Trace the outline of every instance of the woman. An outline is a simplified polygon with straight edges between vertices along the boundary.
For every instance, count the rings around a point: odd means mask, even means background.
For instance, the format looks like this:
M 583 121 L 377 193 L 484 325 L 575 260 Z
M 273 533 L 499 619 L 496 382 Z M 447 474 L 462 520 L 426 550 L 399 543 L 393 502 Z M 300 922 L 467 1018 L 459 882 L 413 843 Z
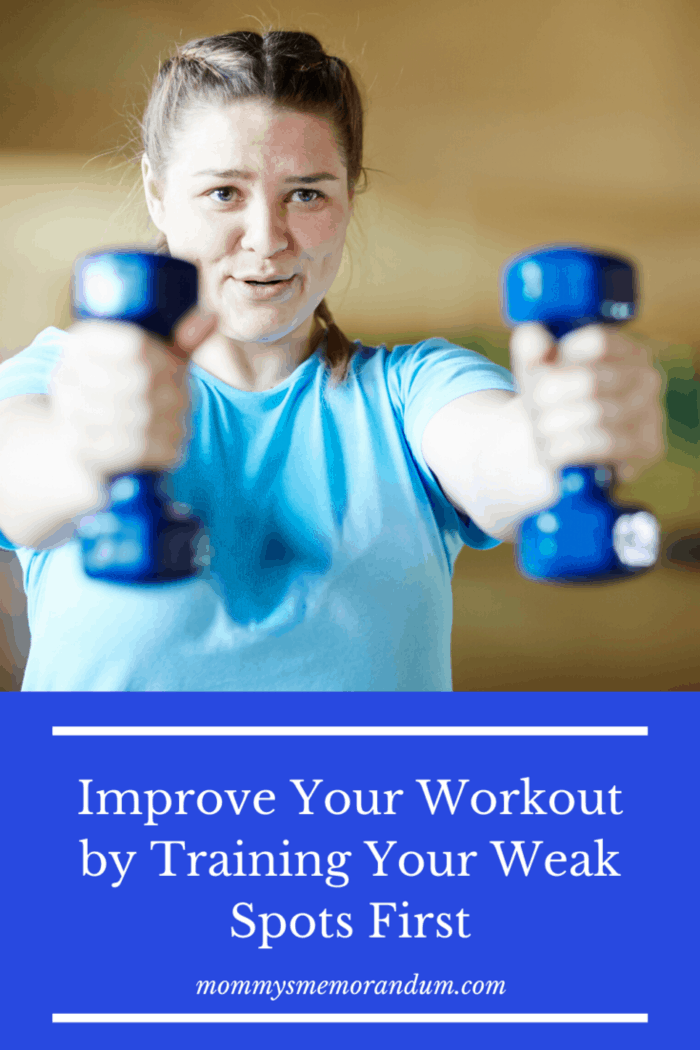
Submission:
M 158 73 L 144 120 L 143 180 L 149 211 L 162 236 L 162 249 L 198 265 L 203 305 L 180 324 L 170 347 L 129 324 L 83 322 L 64 332 L 50 328 L 0 370 L 0 544 L 17 548 L 24 569 L 33 639 L 24 690 L 450 690 L 451 570 L 462 543 L 482 549 L 513 538 L 519 521 L 553 501 L 558 467 L 567 462 L 648 462 L 661 448 L 657 377 L 635 345 L 599 327 L 584 328 L 563 340 L 557 353 L 540 325 L 517 328 L 512 346 L 518 396 L 508 373 L 475 353 L 436 339 L 392 349 L 351 344 L 334 323 L 324 298 L 336 275 L 362 169 L 362 110 L 348 67 L 307 34 L 240 32 L 188 43 Z M 123 587 L 88 579 L 81 569 L 75 523 L 102 503 L 109 476 L 144 467 L 173 470 L 173 495 L 206 520 L 212 544 L 211 566 L 202 579 L 156 587 Z

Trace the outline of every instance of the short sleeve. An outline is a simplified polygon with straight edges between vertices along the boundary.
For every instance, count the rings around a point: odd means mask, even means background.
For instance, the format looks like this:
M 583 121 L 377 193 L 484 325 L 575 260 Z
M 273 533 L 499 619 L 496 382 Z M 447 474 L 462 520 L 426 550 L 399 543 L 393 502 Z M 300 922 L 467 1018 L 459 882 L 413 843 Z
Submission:
M 12 357 L 0 364 L 0 400 L 28 394 L 46 394 L 49 390 L 52 372 L 59 362 L 65 341 L 68 337 L 66 332 L 54 327 L 49 327 L 41 332 L 30 345 Z
M 452 344 L 442 338 L 432 338 L 413 345 L 397 345 L 387 357 L 389 391 L 396 411 L 402 420 L 406 440 L 433 502 L 447 519 L 453 519 L 459 536 L 468 546 L 485 549 L 498 545 L 499 541 L 488 536 L 467 517 L 459 513 L 447 499 L 422 454 L 422 438 L 427 423 L 437 411 L 449 402 L 466 394 L 489 389 L 516 391 L 511 373 L 476 351 Z
M 41 332 L 31 344 L 17 354 L 0 364 L 0 401 L 17 396 L 32 394 L 46 394 L 49 390 L 52 372 L 59 362 L 66 333 L 54 327 L 50 327 Z M 10 550 L 19 549 L 0 532 L 0 548 Z

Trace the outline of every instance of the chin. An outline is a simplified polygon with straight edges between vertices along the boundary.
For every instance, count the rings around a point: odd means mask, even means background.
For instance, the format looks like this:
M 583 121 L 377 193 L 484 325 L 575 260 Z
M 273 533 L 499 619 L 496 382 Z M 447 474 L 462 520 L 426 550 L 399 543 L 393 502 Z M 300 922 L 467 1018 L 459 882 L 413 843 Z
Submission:
M 258 320 L 242 325 L 240 319 L 228 323 L 225 318 L 219 321 L 219 333 L 236 342 L 257 343 L 272 343 L 286 338 L 303 324 L 308 318 L 300 320 L 296 316 L 285 323 L 277 319 L 266 321 Z

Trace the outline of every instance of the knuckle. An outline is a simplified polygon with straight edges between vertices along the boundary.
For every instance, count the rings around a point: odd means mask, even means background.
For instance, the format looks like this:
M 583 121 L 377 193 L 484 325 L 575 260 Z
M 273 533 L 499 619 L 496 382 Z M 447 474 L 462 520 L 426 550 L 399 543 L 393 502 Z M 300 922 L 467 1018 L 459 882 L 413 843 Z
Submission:
M 533 399 L 536 405 L 540 407 L 548 407 L 553 405 L 560 401 L 563 395 L 563 386 L 560 378 L 552 375 L 546 375 L 539 380 L 533 391 Z
M 610 432 L 602 428 L 593 426 L 584 430 L 584 435 L 585 451 L 593 456 L 601 455 L 609 455 L 613 454 L 616 444 L 616 440 Z
M 589 397 L 593 397 L 597 391 L 598 383 L 598 378 L 595 372 L 590 369 L 581 370 L 577 378 L 578 385 L 581 396 Z
M 646 383 L 649 395 L 655 397 L 656 397 L 660 394 L 662 386 L 662 379 L 658 371 L 650 366 L 646 372 Z
M 557 434 L 562 430 L 562 414 L 558 411 L 554 410 L 552 411 L 544 412 L 537 421 L 536 425 L 537 431 L 547 437 L 552 437 Z
M 597 427 L 600 427 L 604 419 L 604 407 L 599 401 L 594 401 L 587 404 L 585 413 L 586 417 L 586 422 L 590 425 Z

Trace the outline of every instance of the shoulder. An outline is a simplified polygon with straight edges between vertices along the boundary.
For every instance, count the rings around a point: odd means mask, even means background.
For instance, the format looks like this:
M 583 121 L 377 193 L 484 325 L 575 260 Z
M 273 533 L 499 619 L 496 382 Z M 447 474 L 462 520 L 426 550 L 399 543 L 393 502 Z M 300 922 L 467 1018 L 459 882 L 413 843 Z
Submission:
M 493 362 L 477 350 L 454 343 L 443 337 L 430 337 L 412 344 L 399 344 L 386 356 L 385 369 L 388 383 L 395 396 L 406 405 L 418 394 L 421 398 L 433 391 L 438 398 L 443 395 L 437 391 L 449 391 L 453 396 L 488 389 L 514 390 L 512 375 L 507 369 Z
M 54 348 L 62 348 L 70 338 L 69 333 L 54 326 L 49 326 L 37 334 L 30 344 L 12 351 L 0 351 L 0 365 L 5 365 L 23 354 L 47 352 Z
M 435 336 L 422 339 L 414 343 L 396 344 L 391 348 L 385 343 L 374 346 L 367 346 L 356 340 L 357 348 L 351 360 L 355 369 L 361 369 L 371 363 L 385 368 L 387 372 L 402 372 L 413 369 L 439 367 L 450 361 L 476 368 L 486 369 L 510 381 L 510 374 L 507 369 L 494 363 L 481 352 L 462 345 L 450 342 L 447 338 Z
M 442 368 L 449 362 L 459 366 L 492 371 L 505 377 L 509 377 L 508 371 L 490 360 L 481 352 L 451 341 L 444 337 L 430 337 L 411 344 L 401 344 L 394 347 L 390 354 L 389 367 L 396 369 Z
M 7 357 L 0 365 L 0 399 L 21 395 L 47 393 L 51 374 L 61 358 L 62 353 L 70 337 L 68 333 L 55 327 L 49 327 L 38 334 L 31 344 Z
M 0 369 L 4 373 L 29 361 L 55 363 L 60 357 L 62 351 L 70 339 L 69 333 L 56 327 L 50 326 L 39 333 L 29 345 L 10 352 L 0 350 Z

